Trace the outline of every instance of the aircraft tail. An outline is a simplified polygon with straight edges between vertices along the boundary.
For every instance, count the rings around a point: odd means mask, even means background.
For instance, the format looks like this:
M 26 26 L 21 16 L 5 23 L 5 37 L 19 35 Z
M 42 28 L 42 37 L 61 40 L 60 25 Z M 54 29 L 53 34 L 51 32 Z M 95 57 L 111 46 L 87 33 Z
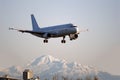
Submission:
M 40 29 L 40 27 L 39 27 L 33 14 L 31 16 L 32 24 L 33 31 L 34 29 L 35 31 Z

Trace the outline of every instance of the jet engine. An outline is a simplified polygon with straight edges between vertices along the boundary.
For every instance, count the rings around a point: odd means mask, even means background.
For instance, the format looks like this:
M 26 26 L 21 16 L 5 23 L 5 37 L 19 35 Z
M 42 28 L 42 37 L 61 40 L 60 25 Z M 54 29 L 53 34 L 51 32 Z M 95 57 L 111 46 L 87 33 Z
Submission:
M 78 34 L 71 34 L 69 35 L 70 39 L 70 40 L 74 40 L 78 38 Z

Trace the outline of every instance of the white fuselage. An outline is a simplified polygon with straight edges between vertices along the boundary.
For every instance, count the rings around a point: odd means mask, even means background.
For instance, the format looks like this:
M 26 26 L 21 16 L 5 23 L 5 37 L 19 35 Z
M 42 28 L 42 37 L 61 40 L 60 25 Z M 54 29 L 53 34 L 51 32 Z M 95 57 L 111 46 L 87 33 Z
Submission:
M 46 34 L 41 34 L 43 35 L 36 33 L 31 33 L 34 35 L 39 37 L 46 38 L 46 39 L 51 38 L 60 37 L 72 34 L 79 34 L 78 28 L 73 26 L 73 24 L 65 24 L 63 25 L 52 26 L 50 27 L 40 28 L 40 29 L 36 31 L 38 32 L 42 32 Z

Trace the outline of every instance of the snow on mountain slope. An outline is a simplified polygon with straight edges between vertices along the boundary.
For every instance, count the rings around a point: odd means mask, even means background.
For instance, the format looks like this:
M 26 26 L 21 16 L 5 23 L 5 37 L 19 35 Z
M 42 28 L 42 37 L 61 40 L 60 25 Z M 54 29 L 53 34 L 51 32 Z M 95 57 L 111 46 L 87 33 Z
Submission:
M 120 76 L 118 76 L 112 75 L 106 72 L 99 71 L 97 75 L 98 75 L 100 80 L 120 80 Z
M 29 66 L 38 66 L 44 64 L 48 64 L 56 62 L 60 62 L 60 60 L 49 55 L 44 55 L 42 56 L 41 56 L 37 58 L 32 61 L 30 61 L 32 62 L 27 65 Z
M 12 77 L 20 78 L 22 75 L 21 75 L 23 71 L 23 68 L 20 66 L 12 66 L 6 69 L 1 70 L 0 73 L 1 76 L 6 75 L 8 75 Z
M 64 60 L 60 60 L 49 55 L 45 55 L 47 56 L 43 56 L 36 58 L 38 59 L 34 59 L 31 63 L 28 64 L 27 68 L 29 68 L 33 70 L 36 76 L 37 75 L 41 75 L 40 76 L 43 80 L 44 78 L 51 79 L 52 79 L 53 76 L 57 76 L 57 78 L 61 78 L 60 79 L 64 77 L 66 78 L 73 79 L 80 79 L 78 78 L 86 79 L 84 78 L 88 77 L 92 79 L 96 76 L 97 72 L 96 69 L 90 66 L 84 66 L 75 62 L 71 63 L 69 63 Z
M 2 70 L 0 70 L 0 74 L 1 76 L 7 74 L 8 74 L 13 77 L 20 78 L 22 79 L 22 73 L 24 70 L 25 69 L 29 69 L 33 70 L 35 76 L 39 76 L 41 80 L 49 79 L 50 80 L 56 79 L 61 80 L 65 79 L 72 80 L 95 80 L 95 78 L 98 78 L 98 80 L 120 80 L 120 77 L 118 76 L 113 76 L 107 73 L 98 71 L 93 67 L 92 66 L 88 66 L 80 64 L 79 64 L 75 62 L 68 63 L 67 61 L 58 59 L 53 57 L 49 55 L 43 55 L 45 56 L 41 56 L 33 60 L 29 63 L 23 68 L 19 66 L 13 66 L 9 68 Z

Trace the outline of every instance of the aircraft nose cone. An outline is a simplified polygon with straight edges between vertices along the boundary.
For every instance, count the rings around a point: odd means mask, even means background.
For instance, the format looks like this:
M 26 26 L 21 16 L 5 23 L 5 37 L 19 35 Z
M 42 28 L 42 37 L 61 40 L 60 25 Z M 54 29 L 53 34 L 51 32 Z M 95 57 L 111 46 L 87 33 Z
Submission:
M 80 32 L 79 28 L 76 27 L 76 33 L 79 34 Z

